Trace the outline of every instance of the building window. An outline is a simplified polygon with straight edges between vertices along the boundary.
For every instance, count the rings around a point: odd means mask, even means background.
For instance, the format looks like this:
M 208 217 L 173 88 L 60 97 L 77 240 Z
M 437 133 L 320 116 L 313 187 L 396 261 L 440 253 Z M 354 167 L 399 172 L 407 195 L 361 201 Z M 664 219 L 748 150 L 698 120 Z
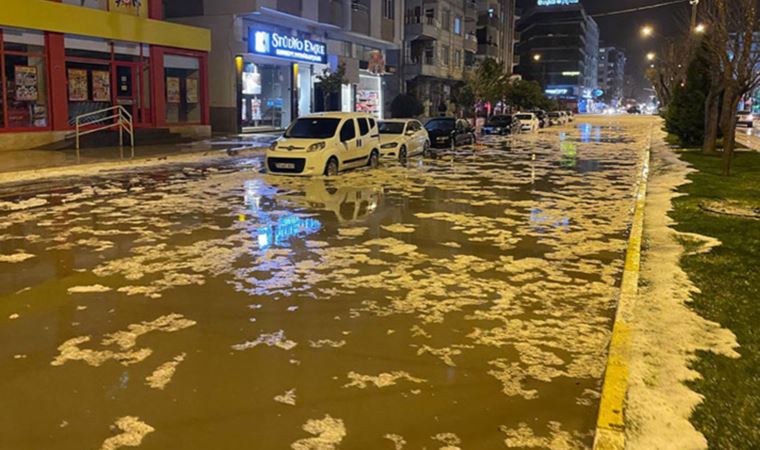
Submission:
M 382 13 L 384 18 L 392 20 L 395 18 L 395 0 L 383 0 L 383 9 Z
M 461 68 L 462 64 L 462 51 L 460 50 L 456 50 L 455 53 L 455 67 L 457 68 Z
M 456 16 L 454 20 L 454 30 L 455 34 L 460 35 L 462 34 L 462 29 L 461 25 L 462 19 L 460 16 Z
M 164 55 L 164 62 L 166 113 L 166 122 L 170 124 L 181 123 L 201 123 L 200 84 L 200 62 L 198 58 L 178 55 Z
M 25 31 L 13 29 L 0 29 L 0 65 L 2 69 L 2 86 L 0 86 L 0 127 L 12 129 L 31 129 L 48 127 L 48 90 L 46 72 L 46 59 L 43 32 Z
M 450 47 L 445 45 L 441 47 L 441 53 L 442 61 L 443 65 L 448 66 L 450 62 Z
M 442 25 L 441 25 L 443 30 L 449 31 L 451 28 L 451 14 L 450 10 L 446 9 L 445 8 L 442 12 L 441 19 Z
M 241 125 L 245 132 L 255 129 L 284 129 L 289 125 L 291 113 L 291 77 L 289 65 L 280 65 L 258 64 L 245 61 L 243 68 L 241 83 L 242 90 L 241 95 L 241 108 L 240 115 Z

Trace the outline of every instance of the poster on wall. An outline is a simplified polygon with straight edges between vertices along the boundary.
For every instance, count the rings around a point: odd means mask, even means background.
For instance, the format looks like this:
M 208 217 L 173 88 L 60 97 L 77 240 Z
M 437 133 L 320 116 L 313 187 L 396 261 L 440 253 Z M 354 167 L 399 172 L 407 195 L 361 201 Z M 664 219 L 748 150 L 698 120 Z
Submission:
M 261 120 L 261 100 L 257 98 L 253 98 L 251 102 L 251 120 Z
M 167 77 L 166 82 L 167 102 L 176 104 L 181 102 L 180 95 L 180 79 L 177 77 Z
M 110 73 L 107 71 L 92 71 L 92 81 L 93 85 L 92 92 L 93 101 L 102 102 L 109 102 L 111 99 Z
M 88 101 L 87 70 L 81 69 L 68 69 L 68 87 L 69 101 Z
M 198 79 L 188 78 L 186 81 L 186 102 L 189 104 L 198 104 Z
M 15 101 L 36 101 L 38 97 L 38 87 L 37 68 L 32 66 L 15 66 Z
M 244 95 L 260 95 L 262 91 L 261 88 L 261 74 L 257 72 L 242 72 L 242 87 Z

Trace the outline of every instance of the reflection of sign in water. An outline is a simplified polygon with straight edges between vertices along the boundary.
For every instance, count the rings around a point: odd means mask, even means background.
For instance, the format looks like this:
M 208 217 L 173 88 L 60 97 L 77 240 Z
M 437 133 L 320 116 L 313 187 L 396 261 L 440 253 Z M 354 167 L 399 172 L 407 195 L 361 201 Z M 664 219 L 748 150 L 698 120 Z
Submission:
M 37 68 L 32 66 L 17 66 L 15 68 L 15 100 L 20 101 L 36 101 L 38 97 L 37 80 Z
M 286 244 L 289 239 L 293 237 L 299 237 L 309 235 L 318 231 L 321 227 L 321 223 L 318 219 L 307 217 L 300 217 L 294 214 L 289 213 L 278 218 L 277 222 L 263 226 L 257 230 L 257 241 L 260 249 L 264 249 L 273 245 L 278 246 Z
M 571 168 L 576 166 L 577 162 L 577 148 L 574 142 L 565 141 L 567 134 L 563 132 L 560 135 L 561 144 L 560 145 L 561 154 L 560 165 L 563 167 Z

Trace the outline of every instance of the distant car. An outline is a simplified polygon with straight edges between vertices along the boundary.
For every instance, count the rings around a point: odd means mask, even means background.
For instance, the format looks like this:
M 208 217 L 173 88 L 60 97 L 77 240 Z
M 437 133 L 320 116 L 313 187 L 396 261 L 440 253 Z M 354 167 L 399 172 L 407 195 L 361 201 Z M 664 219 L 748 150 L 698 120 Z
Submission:
M 558 125 L 556 126 L 562 125 L 566 123 L 566 118 L 564 117 L 563 116 L 561 112 L 555 111 L 556 112 L 552 112 L 548 113 L 548 119 L 551 125 Z
M 575 119 L 574 113 L 572 111 L 568 110 L 563 112 L 567 113 L 566 114 L 568 118 L 568 122 L 573 122 Z
M 539 128 L 542 128 L 550 126 L 551 124 L 549 120 L 548 115 L 546 111 L 540 110 L 531 110 L 533 111 L 529 111 L 536 115 L 537 118 L 539 122 Z
M 640 115 L 641 113 L 641 111 L 639 107 L 637 106 L 632 106 L 627 109 L 627 113 L 630 114 L 636 114 Z
M 753 128 L 754 124 L 754 114 L 750 111 L 741 111 L 737 113 L 737 126 L 741 126 L 743 125 L 749 128 Z
M 267 151 L 265 165 L 268 173 L 298 175 L 337 175 L 341 170 L 368 165 L 375 167 L 379 166 L 380 148 L 380 137 L 376 120 L 368 114 L 355 113 L 327 112 L 307 115 L 296 119 L 288 128 L 282 137 L 273 142 Z
M 528 112 L 520 112 L 515 115 L 516 119 L 520 122 L 520 127 L 521 131 L 532 132 L 537 131 L 540 127 L 538 117 L 534 113 Z
M 419 154 L 427 155 L 430 148 L 430 140 L 427 131 L 418 120 L 411 119 L 396 119 L 392 120 L 384 120 L 379 122 L 378 127 L 380 135 L 380 148 L 381 156 L 386 157 L 396 157 L 403 162 L 407 157 Z
M 450 117 L 441 117 L 430 119 L 425 125 L 425 129 L 427 130 L 432 148 L 449 148 L 453 146 L 468 145 L 474 144 L 476 140 L 474 131 L 467 121 Z
M 519 132 L 520 128 L 520 123 L 517 119 L 510 115 L 495 115 L 490 118 L 480 132 L 484 135 L 510 135 Z

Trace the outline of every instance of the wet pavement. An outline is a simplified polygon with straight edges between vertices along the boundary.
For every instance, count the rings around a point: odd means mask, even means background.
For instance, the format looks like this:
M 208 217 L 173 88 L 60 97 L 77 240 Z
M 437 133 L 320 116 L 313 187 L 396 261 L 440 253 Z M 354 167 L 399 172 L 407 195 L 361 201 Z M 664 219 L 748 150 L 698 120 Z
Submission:
M 200 166 L 128 177 L 129 182 L 66 189 L 0 203 L 0 400 L 0 449 L 112 449 L 137 446 L 142 449 L 412 449 L 577 448 L 590 447 L 639 167 L 652 118 L 579 118 L 574 125 L 511 138 L 494 137 L 477 146 L 439 154 L 433 159 L 411 159 L 406 167 L 390 161 L 378 170 L 356 170 L 332 179 L 301 179 L 263 175 L 261 156 L 243 158 L 222 167 Z

